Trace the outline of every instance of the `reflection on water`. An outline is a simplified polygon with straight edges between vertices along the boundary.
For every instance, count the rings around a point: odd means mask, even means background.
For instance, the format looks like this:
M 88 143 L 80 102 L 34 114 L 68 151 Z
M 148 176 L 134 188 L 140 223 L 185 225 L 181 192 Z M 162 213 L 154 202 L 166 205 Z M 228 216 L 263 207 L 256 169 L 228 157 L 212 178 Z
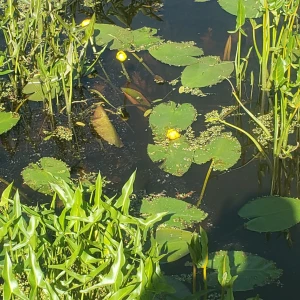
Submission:
M 76 172 L 79 167 L 88 172 L 101 172 L 118 189 L 135 169 L 137 169 L 136 191 L 143 190 L 147 193 L 160 193 L 164 191 L 170 196 L 197 191 L 185 200 L 196 203 L 208 166 L 192 166 L 188 173 L 181 177 L 175 177 L 160 170 L 157 165 L 151 162 L 146 152 L 147 145 L 152 139 L 146 118 L 144 118 L 142 112 L 131 106 L 125 107 L 131 117 L 127 122 L 116 116 L 110 115 L 124 144 L 123 148 L 119 149 L 104 143 L 100 145 L 88 127 L 76 127 L 77 145 L 66 142 L 62 143 L 54 139 L 44 141 L 43 130 L 50 130 L 49 126 L 42 115 L 38 104 L 30 104 L 30 109 L 22 123 L 6 135 L 1 135 L 0 160 L 0 176 L 9 181 L 15 180 L 15 184 L 24 191 L 29 193 L 26 186 L 22 186 L 20 174 L 24 167 L 44 156 L 53 156 L 63 160 Z M 237 212 L 245 202 L 256 197 L 269 194 L 270 180 L 267 173 L 262 176 L 263 166 L 255 160 L 245 166 L 221 175 L 216 174 L 210 179 L 203 202 L 203 209 L 209 212 L 209 218 L 205 225 L 209 235 L 209 246 L 211 251 L 222 249 L 233 250 L 242 250 L 260 255 L 266 258 L 274 260 L 280 268 L 285 270 L 282 278 L 283 286 L 274 284 L 257 290 L 263 299 L 298 299 L 295 281 L 296 275 L 295 271 L 300 267 L 298 237 L 299 225 L 291 230 L 295 243 L 290 249 L 282 238 L 277 239 L 274 234 L 269 242 L 264 235 L 251 232 L 243 229 L 243 221 L 238 217 Z M 161 1 L 112 1 L 107 4 L 101 1 L 94 5 L 98 20 L 125 25 L 134 29 L 146 26 L 157 28 L 163 38 L 175 41 L 194 41 L 204 49 L 206 55 L 223 55 L 224 49 L 228 36 L 227 30 L 233 29 L 235 25 L 235 18 L 223 12 L 215 0 L 205 3 L 196 3 L 191 0 L 166 0 L 161 8 Z M 188 102 L 192 103 L 200 115 L 194 127 L 196 132 L 204 129 L 203 115 L 207 112 L 232 103 L 230 86 L 225 82 L 206 90 L 208 96 L 201 98 L 189 95 L 180 95 L 172 86 L 155 84 L 151 75 L 145 72 L 141 65 L 131 60 L 128 64 L 128 71 L 132 76 L 134 88 L 138 89 L 148 100 L 163 98 L 181 103 Z M 141 52 L 144 61 L 158 74 L 167 80 L 172 80 L 180 75 L 181 70 L 158 63 L 149 54 Z M 102 80 L 96 77 L 88 80 L 85 84 L 101 91 L 116 106 L 122 107 L 124 98 Z M 124 77 L 120 77 L 120 66 L 114 59 L 115 53 L 107 52 L 103 62 L 116 86 L 122 86 L 126 84 Z M 254 292 L 236 294 L 235 299 L 245 299 L 249 296 L 255 296 Z M 78 112 L 88 110 L 88 104 L 78 107 Z M 86 9 L 79 12 L 89 14 L 92 10 Z M 238 136 L 241 141 L 245 138 Z M 249 156 L 246 151 L 245 157 Z

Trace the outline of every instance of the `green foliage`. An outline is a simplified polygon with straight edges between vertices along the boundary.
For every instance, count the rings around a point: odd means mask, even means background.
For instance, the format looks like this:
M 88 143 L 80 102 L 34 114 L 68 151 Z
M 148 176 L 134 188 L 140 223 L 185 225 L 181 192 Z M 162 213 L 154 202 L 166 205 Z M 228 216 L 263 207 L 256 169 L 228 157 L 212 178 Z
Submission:
M 204 146 L 199 149 L 195 150 L 194 158 L 194 162 L 198 164 L 203 164 L 210 160 L 213 160 L 213 166 L 214 170 L 224 171 L 233 166 L 237 162 L 240 157 L 241 153 L 241 146 L 239 142 L 236 138 L 232 137 L 224 136 L 221 135 L 211 140 L 208 144 Z
M 166 227 L 161 227 L 156 230 L 155 241 L 159 244 L 161 253 L 167 255 L 161 260 L 167 262 L 172 262 L 177 260 L 183 257 L 189 253 L 188 243 L 189 243 L 192 237 L 192 233 L 188 231 L 176 228 Z
M 202 49 L 197 47 L 190 43 L 184 43 L 168 42 L 155 46 L 154 46 L 149 49 L 149 53 L 156 59 L 162 62 L 170 65 L 179 66 L 184 66 L 194 64 L 198 62 L 198 57 L 204 54 Z
M 262 4 L 260 0 L 243 0 L 242 2 L 245 7 L 245 11 L 247 19 L 248 18 L 257 18 L 261 16 L 262 14 L 262 8 L 263 8 Z M 240 1 L 222 0 L 218 0 L 219 3 L 222 8 L 229 13 L 234 15 L 238 15 L 238 2 Z
M 192 88 L 196 88 L 210 86 L 218 83 L 229 77 L 234 70 L 234 66 L 233 62 L 226 61 L 222 63 L 219 57 L 211 56 L 206 56 L 201 58 L 196 62 L 188 66 L 183 70 L 181 78 L 182 85 L 186 87 Z
M 158 36 L 153 36 L 157 33 L 157 29 L 145 27 L 133 31 L 115 25 L 109 24 L 95 24 L 94 28 L 95 30 L 95 40 L 96 44 L 100 46 L 109 45 L 109 50 L 119 50 L 121 49 L 125 51 L 133 50 L 135 51 L 146 50 L 150 47 L 162 41 Z
M 165 212 L 169 213 L 163 219 L 165 225 L 172 227 L 176 227 L 180 229 L 184 229 L 192 225 L 197 222 L 198 223 L 202 221 L 207 217 L 207 213 L 184 201 L 173 198 L 167 197 L 160 197 L 149 200 L 144 199 L 141 206 L 140 211 L 143 214 L 155 214 L 161 212 Z
M 209 258 L 207 267 L 212 269 L 217 270 L 224 267 L 228 269 L 228 264 L 229 262 L 231 276 L 233 277 L 237 276 L 234 282 L 233 287 L 233 291 L 243 291 L 250 290 L 257 286 L 263 286 L 269 283 L 278 279 L 282 275 L 282 270 L 278 269 L 272 261 L 269 261 L 259 256 L 248 253 L 241 251 L 217 251 L 209 254 Z M 219 279 L 219 281 L 224 279 L 220 277 L 220 273 L 216 272 L 209 275 L 209 286 L 215 286 Z M 229 270 L 227 270 L 227 281 L 229 274 Z M 224 257 L 227 257 L 226 261 L 224 263 Z
M 32 188 L 32 189 L 45 194 L 53 194 L 53 189 L 50 184 L 51 183 L 59 184 L 63 181 L 70 184 L 70 174 L 67 165 L 63 162 L 50 157 L 45 157 L 40 159 L 37 163 L 30 163 L 22 172 L 23 179 L 26 184 Z
M 17 124 L 20 118 L 19 114 L 17 113 L 9 112 L 5 112 L 1 111 L 0 114 L 0 134 L 7 132 L 9 130 Z
M 50 184 L 56 194 L 53 199 L 53 204 L 60 198 L 64 205 L 59 211 L 52 208 L 49 204 L 33 207 L 21 204 L 18 192 L 11 198 L 11 185 L 3 192 L 1 200 L 0 237 L 0 246 L 2 250 L 2 255 L 0 259 L 0 273 L 3 280 L 2 291 L 5 299 L 12 299 L 13 295 L 21 299 L 100 299 L 136 299 L 140 297 L 144 299 L 152 299 L 156 294 L 174 292 L 164 279 L 160 271 L 159 262 L 161 257 L 155 242 L 150 246 L 147 242 L 150 228 L 166 214 L 160 213 L 149 216 L 145 219 L 129 216 L 128 211 L 134 178 L 134 173 L 122 189 L 122 195 L 116 200 L 105 196 L 102 192 L 102 186 L 100 174 L 90 194 L 83 190 L 81 184 L 75 189 L 70 188 L 67 184 Z
M 153 162 L 162 162 L 159 166 L 161 169 L 173 175 L 177 176 L 181 176 L 188 171 L 192 163 L 194 153 L 185 137 L 183 136 L 178 139 L 171 141 L 166 145 L 154 144 L 156 145 L 149 144 L 147 150 L 149 156 Z
M 240 217 L 247 219 L 251 219 L 246 223 L 245 222 L 245 227 L 250 230 L 260 232 L 272 232 L 281 231 L 289 228 L 295 225 L 300 222 L 300 204 L 299 199 L 284 197 L 268 196 L 266 197 L 261 197 L 251 201 L 242 207 L 238 213 Z
M 195 121 L 197 116 L 197 112 L 192 104 L 186 103 L 180 105 L 172 101 L 168 101 L 170 102 L 160 104 L 154 107 L 149 118 L 149 123 L 154 135 L 156 139 L 161 140 L 165 140 L 168 129 L 176 129 L 177 131 L 181 131 L 185 130 Z

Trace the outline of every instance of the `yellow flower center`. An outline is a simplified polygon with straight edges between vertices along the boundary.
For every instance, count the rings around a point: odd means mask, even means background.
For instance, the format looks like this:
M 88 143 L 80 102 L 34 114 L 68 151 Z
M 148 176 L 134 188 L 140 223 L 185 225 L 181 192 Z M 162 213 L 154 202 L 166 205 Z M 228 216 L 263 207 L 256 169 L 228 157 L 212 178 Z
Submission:
M 181 135 L 177 130 L 173 129 L 169 129 L 167 132 L 166 136 L 169 140 L 173 140 L 178 139 Z
M 127 56 L 125 52 L 123 51 L 118 51 L 116 55 L 117 60 L 121 61 L 119 62 L 124 62 L 127 58 Z
M 82 21 L 80 25 L 81 27 L 85 27 L 85 26 L 89 25 L 90 21 L 90 19 L 86 19 Z

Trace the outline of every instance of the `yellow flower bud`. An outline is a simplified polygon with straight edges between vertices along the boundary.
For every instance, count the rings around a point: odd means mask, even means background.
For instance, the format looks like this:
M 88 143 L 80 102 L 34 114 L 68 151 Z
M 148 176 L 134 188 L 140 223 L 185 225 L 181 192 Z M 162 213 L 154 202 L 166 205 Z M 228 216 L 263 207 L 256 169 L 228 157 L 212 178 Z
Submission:
M 169 129 L 167 132 L 166 136 L 169 140 L 173 140 L 178 139 L 181 135 L 177 130 L 173 129 Z
M 85 27 L 85 26 L 89 25 L 89 24 L 91 20 L 90 19 L 86 19 L 82 21 L 80 25 L 81 27 Z
M 118 51 L 118 53 L 116 55 L 116 59 L 120 61 L 120 62 L 124 62 L 127 58 L 127 56 L 125 52 L 123 51 Z

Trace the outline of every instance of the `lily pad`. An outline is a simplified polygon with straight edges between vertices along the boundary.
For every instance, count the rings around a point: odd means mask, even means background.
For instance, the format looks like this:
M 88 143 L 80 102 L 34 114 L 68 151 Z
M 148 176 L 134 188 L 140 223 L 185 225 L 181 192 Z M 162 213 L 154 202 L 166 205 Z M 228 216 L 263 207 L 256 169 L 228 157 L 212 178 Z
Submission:
M 103 46 L 107 44 L 110 50 L 130 50 L 132 45 L 134 41 L 134 36 L 130 30 L 115 25 L 109 24 L 95 24 L 94 27 L 95 37 L 95 41 L 98 46 Z
M 191 104 L 187 103 L 180 105 L 178 105 L 174 102 L 171 101 L 167 103 L 162 103 L 156 106 L 153 110 L 149 118 L 149 123 L 154 135 L 156 139 L 164 140 L 166 136 L 167 131 L 172 128 L 180 131 L 185 130 L 195 121 L 197 116 L 197 112 L 195 108 Z
M 197 88 L 209 86 L 216 84 L 222 81 L 226 78 L 228 78 L 233 71 L 234 70 L 234 66 L 233 62 L 227 61 L 222 62 L 219 57 L 215 56 L 207 56 L 201 58 L 194 64 L 188 66 L 183 70 L 181 78 L 182 85 L 186 87 L 193 88 Z
M 156 232 L 155 239 L 159 245 L 162 254 L 164 253 L 168 254 L 160 261 L 171 262 L 178 260 L 183 257 L 189 253 L 188 244 L 191 240 L 192 234 L 191 232 L 179 229 L 166 227 L 160 227 Z
M 59 79 L 56 77 L 52 77 L 51 81 L 49 78 L 48 86 L 49 84 L 51 90 L 47 90 L 45 83 L 44 85 L 44 80 L 40 77 L 38 76 L 33 78 L 24 86 L 22 92 L 25 94 L 29 95 L 27 98 L 32 101 L 44 101 L 50 95 L 51 95 L 51 99 L 53 99 L 58 95 L 61 93 L 61 88 L 59 84 Z
M 257 18 L 261 16 L 263 7 L 260 0 L 247 0 L 242 2 L 245 7 L 245 17 L 248 18 Z M 237 16 L 238 8 L 238 0 L 234 1 L 230 0 L 218 0 L 219 4 L 224 10 L 233 15 Z
M 0 112 L 0 134 L 7 132 L 9 130 L 19 122 L 20 117 L 18 113 L 8 112 Z
M 70 182 L 70 173 L 67 165 L 63 162 L 54 158 L 50 157 L 45 157 L 40 159 L 37 163 L 30 163 L 22 172 L 22 176 L 25 183 L 34 190 L 40 192 L 44 194 L 51 194 L 54 192 L 51 188 L 50 183 L 59 184 L 63 180 L 68 183 Z
M 212 140 L 209 144 L 205 146 L 195 150 L 194 157 L 194 162 L 198 164 L 202 164 L 207 162 L 210 160 L 214 160 L 213 169 L 215 170 L 224 171 L 231 167 L 237 162 L 240 157 L 241 151 L 241 146 L 239 142 L 236 138 L 232 137 L 224 136 L 220 136 Z
M 202 221 L 207 217 L 207 213 L 184 201 L 173 198 L 167 197 L 160 197 L 154 199 L 150 201 L 146 199 L 143 200 L 140 212 L 144 214 L 156 214 L 162 212 L 166 212 L 170 213 L 164 217 L 169 220 L 164 221 L 164 225 L 165 224 L 171 227 L 176 227 L 182 229 L 186 228 L 193 225 L 196 221 L 198 223 Z
M 110 144 L 120 148 L 124 146 L 118 135 L 115 129 L 115 128 L 109 119 L 104 109 L 100 104 L 95 110 L 91 121 L 94 128 L 98 135 Z
M 233 291 L 243 291 L 250 290 L 258 286 L 263 286 L 276 280 L 281 276 L 282 270 L 277 268 L 274 262 L 265 259 L 259 256 L 248 253 L 241 251 L 217 251 L 209 254 L 209 258 L 207 267 L 212 269 L 217 270 L 219 266 L 223 261 L 222 257 L 227 253 L 229 259 L 230 265 L 230 272 L 232 276 L 238 276 L 233 285 Z M 209 277 L 208 282 L 210 286 L 217 286 L 218 282 L 217 276 L 217 272 L 213 272 Z
M 149 53 L 156 59 L 166 64 L 177 66 L 185 66 L 193 64 L 198 61 L 198 57 L 203 55 L 203 50 L 189 43 L 166 42 L 157 46 L 154 46 L 149 49 Z
M 185 137 L 181 137 L 175 140 L 170 141 L 168 145 L 155 144 L 155 145 L 149 143 L 147 151 L 149 156 L 153 162 L 158 162 L 163 161 L 159 166 L 164 171 L 176 176 L 181 176 L 188 171 L 192 163 L 194 152 L 190 147 L 189 143 L 187 142 Z
M 133 37 L 133 42 L 132 46 L 135 51 L 147 50 L 148 49 L 152 46 L 156 44 L 161 43 L 162 41 L 159 36 L 155 36 L 153 35 L 157 34 L 157 29 L 153 28 L 146 27 L 142 27 L 142 28 L 135 30 L 132 31 Z
M 238 213 L 240 217 L 247 219 L 251 219 L 244 225 L 247 229 L 258 232 L 272 232 L 281 231 L 289 228 L 295 225 L 300 222 L 300 200 L 295 198 L 282 197 L 270 196 L 265 197 L 261 197 L 251 201 L 242 207 Z
M 138 91 L 130 88 L 121 88 L 121 89 L 128 100 L 133 104 L 137 106 L 137 108 L 144 112 L 151 108 L 151 104 L 149 102 L 145 97 L 145 96 Z

